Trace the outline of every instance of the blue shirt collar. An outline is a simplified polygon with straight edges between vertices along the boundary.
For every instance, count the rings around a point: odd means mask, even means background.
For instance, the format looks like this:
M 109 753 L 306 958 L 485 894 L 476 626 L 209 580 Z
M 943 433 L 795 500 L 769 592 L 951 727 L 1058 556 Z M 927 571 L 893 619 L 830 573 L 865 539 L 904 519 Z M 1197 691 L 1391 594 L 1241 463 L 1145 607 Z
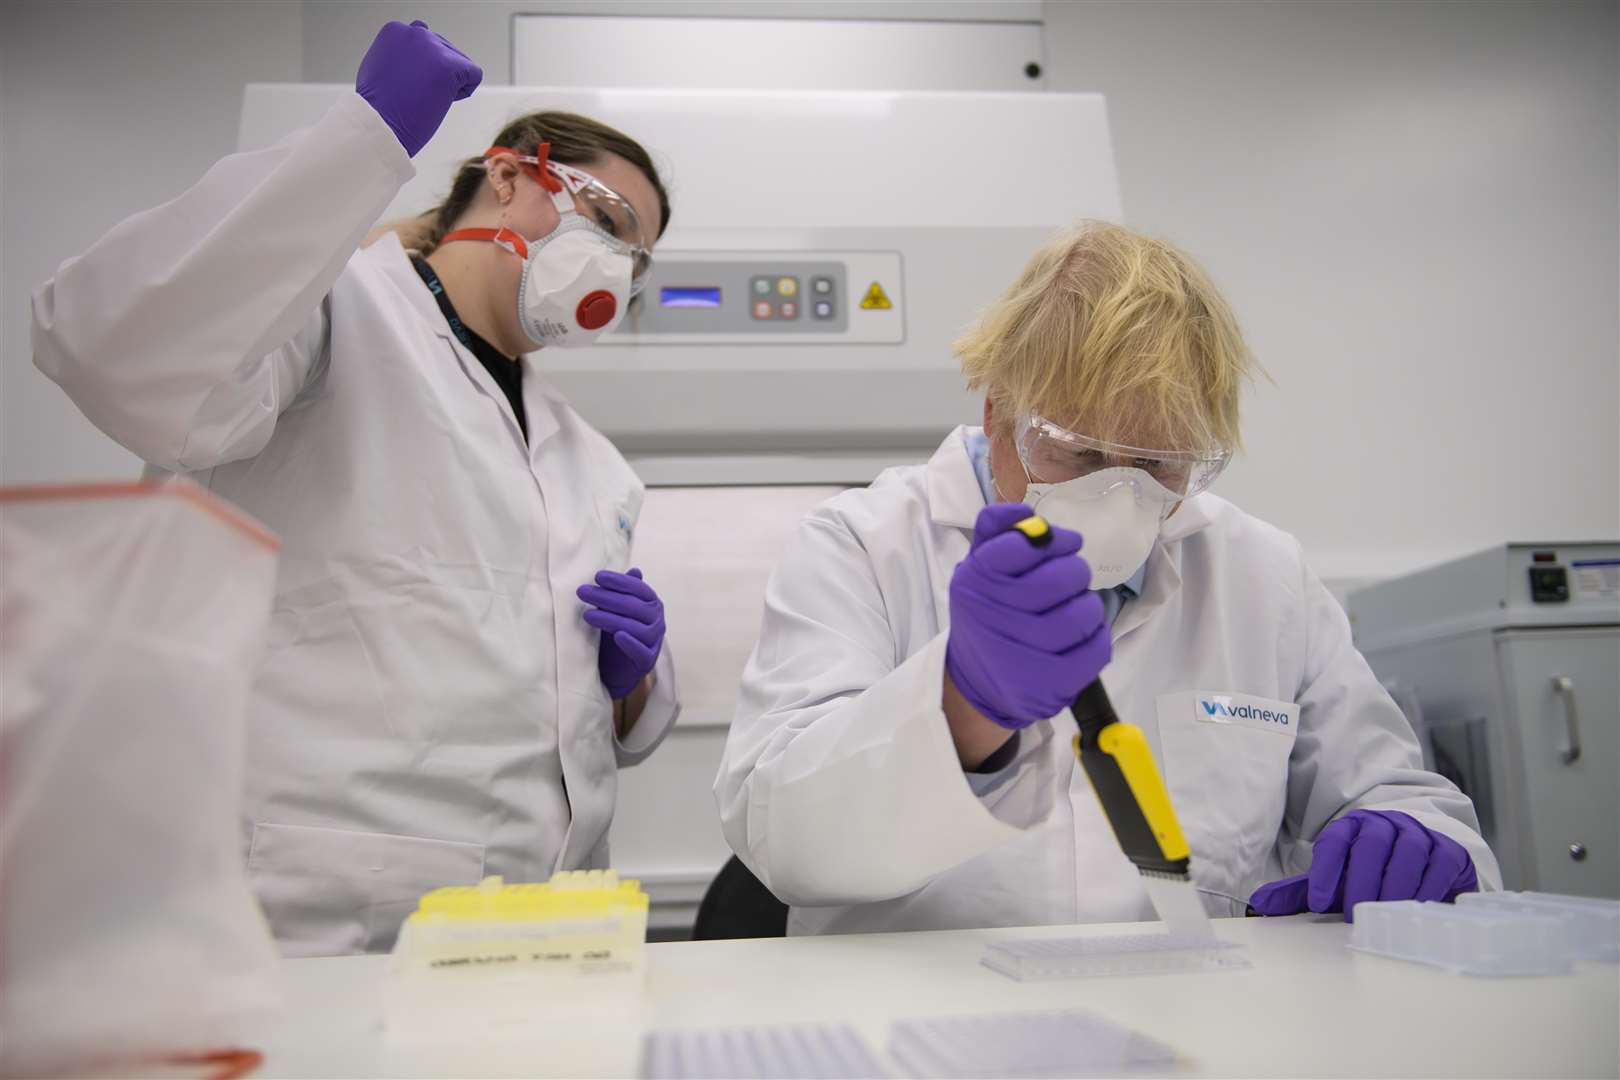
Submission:
M 986 505 L 996 501 L 993 479 L 989 460 L 990 452 L 989 439 L 981 428 L 969 428 L 964 431 L 964 440 L 967 452 Z
M 1146 561 L 1125 582 L 1116 588 L 1123 590 L 1128 590 L 1132 599 L 1142 593 L 1145 581 L 1146 567 Z

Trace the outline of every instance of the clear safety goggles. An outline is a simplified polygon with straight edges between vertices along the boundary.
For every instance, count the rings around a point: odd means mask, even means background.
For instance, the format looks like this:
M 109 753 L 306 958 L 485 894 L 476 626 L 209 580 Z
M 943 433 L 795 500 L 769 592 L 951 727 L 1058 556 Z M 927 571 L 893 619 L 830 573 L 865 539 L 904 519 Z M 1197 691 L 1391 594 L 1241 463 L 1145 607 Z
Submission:
M 1097 439 L 1063 428 L 1034 413 L 1017 421 L 1016 444 L 1019 457 L 1032 482 L 1058 484 L 1110 468 L 1135 468 L 1144 471 L 1176 499 L 1186 499 L 1209 487 L 1229 462 L 1232 453 L 1224 448 L 1201 452 L 1146 449 Z
M 509 157 L 523 167 L 523 171 L 549 192 L 560 214 L 572 210 L 614 250 L 629 256 L 632 266 L 632 294 L 638 293 L 653 262 L 649 239 L 634 209 L 628 201 L 590 174 L 572 166 L 549 160 L 550 145 L 542 142 L 534 155 L 523 155 L 504 147 L 491 147 L 484 155 L 486 169 L 492 157 Z

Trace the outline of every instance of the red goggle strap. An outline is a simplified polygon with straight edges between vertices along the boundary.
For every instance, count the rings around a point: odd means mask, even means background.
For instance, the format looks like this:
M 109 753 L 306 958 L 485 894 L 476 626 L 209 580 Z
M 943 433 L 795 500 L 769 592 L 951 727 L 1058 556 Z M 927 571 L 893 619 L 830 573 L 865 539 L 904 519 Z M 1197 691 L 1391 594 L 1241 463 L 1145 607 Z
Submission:
M 551 174 L 547 167 L 549 159 L 550 143 L 541 142 L 532 156 L 537 159 L 536 163 L 518 162 L 518 166 L 549 192 L 557 192 L 562 190 L 563 186 L 561 181 Z M 496 146 L 486 150 L 483 156 L 485 160 L 498 155 L 509 155 L 515 157 L 523 157 L 515 149 Z
M 467 228 L 455 230 L 448 233 L 441 239 L 440 244 L 458 241 L 474 241 L 493 242 L 526 260 L 528 256 L 527 244 L 522 236 L 504 226 L 498 229 L 492 228 Z

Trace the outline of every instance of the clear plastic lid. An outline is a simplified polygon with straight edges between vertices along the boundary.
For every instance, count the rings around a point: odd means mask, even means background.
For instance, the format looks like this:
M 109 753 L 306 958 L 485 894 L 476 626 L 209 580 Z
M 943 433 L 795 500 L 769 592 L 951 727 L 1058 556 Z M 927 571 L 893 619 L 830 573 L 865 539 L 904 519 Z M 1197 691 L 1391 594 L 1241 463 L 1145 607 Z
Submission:
M 1081 1009 L 945 1017 L 895 1022 L 891 1032 L 889 1053 L 907 1074 L 926 1077 L 1112 1076 L 1140 1071 L 1166 1072 L 1176 1064 L 1176 1053 L 1165 1044 Z
M 1242 947 L 1205 936 L 1159 932 L 1151 933 L 1005 941 L 989 944 L 981 961 L 985 966 L 1020 981 L 1123 975 L 1166 974 L 1241 969 L 1252 967 Z
M 888 1074 L 853 1028 L 847 1025 L 821 1025 L 810 1024 L 717 1029 L 650 1031 L 643 1038 L 641 1076 L 647 1080 L 693 1080 L 724 1077 L 787 1078 L 839 1078 L 884 1076 Z

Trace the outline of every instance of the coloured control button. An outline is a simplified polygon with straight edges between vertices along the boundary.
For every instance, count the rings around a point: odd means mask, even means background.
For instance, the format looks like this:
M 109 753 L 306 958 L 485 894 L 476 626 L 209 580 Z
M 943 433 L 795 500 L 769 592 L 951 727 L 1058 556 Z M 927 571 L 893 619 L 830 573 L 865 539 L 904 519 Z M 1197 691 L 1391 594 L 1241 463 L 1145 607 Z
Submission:
M 767 320 L 772 318 L 772 307 L 769 301 L 763 300 L 759 300 L 754 303 L 753 308 L 753 317 L 757 320 Z
M 824 277 L 818 277 L 813 280 L 813 290 L 815 294 L 823 296 L 830 295 L 833 288 L 833 283 L 831 279 Z
M 786 319 L 796 319 L 797 315 L 797 304 L 793 301 L 783 301 L 780 305 L 779 309 L 781 318 Z
M 762 296 L 770 294 L 772 287 L 771 279 L 760 277 L 755 277 L 752 282 L 752 288 L 754 293 Z
M 819 300 L 815 302 L 813 310 L 815 318 L 820 319 L 829 319 L 833 317 L 833 308 L 831 302 L 824 300 Z
M 783 277 L 778 280 L 777 285 L 778 292 L 785 297 L 791 297 L 796 295 L 798 290 L 798 283 L 796 278 L 790 277 Z

